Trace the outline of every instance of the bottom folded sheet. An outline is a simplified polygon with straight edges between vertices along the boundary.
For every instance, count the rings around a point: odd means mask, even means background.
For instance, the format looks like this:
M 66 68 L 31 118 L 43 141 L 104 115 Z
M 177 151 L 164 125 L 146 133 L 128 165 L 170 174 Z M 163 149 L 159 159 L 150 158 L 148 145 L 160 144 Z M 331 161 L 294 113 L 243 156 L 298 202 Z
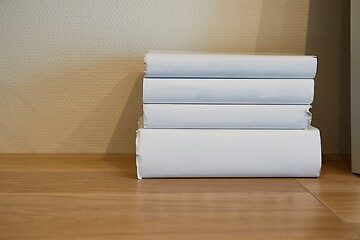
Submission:
M 321 146 L 319 130 L 313 127 L 303 130 L 241 130 L 177 129 L 145 129 L 141 128 L 137 131 L 136 146 L 136 153 L 137 175 L 139 179 L 144 178 L 205 177 L 319 177 L 321 167 Z

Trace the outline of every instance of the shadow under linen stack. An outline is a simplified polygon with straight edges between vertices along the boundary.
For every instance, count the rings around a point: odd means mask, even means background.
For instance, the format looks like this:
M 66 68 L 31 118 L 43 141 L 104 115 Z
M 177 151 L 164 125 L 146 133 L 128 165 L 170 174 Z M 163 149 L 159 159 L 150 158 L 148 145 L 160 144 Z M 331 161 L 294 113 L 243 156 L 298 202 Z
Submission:
M 146 69 L 143 84 L 143 102 L 144 116 L 140 119 L 136 142 L 137 178 L 208 177 L 319 177 L 321 168 L 321 146 L 319 130 L 311 126 L 311 116 L 310 109 L 314 94 L 314 79 L 317 68 L 317 58 L 313 56 L 238 55 L 165 52 L 148 52 L 145 58 Z

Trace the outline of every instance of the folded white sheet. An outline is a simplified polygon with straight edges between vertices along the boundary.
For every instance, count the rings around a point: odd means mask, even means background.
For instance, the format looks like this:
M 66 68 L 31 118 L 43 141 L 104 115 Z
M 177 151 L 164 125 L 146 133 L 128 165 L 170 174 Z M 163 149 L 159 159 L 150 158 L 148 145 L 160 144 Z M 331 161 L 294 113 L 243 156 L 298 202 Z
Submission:
M 312 104 L 314 93 L 314 79 L 202 79 L 160 78 L 144 78 L 143 85 L 143 103 L 197 103 L 242 104 Z
M 309 78 L 313 79 L 315 77 L 317 68 L 317 58 L 314 56 L 296 56 L 274 55 L 246 55 L 224 54 L 198 53 L 180 52 L 147 52 L 145 59 L 146 68 L 145 77 L 197 77 L 202 78 L 206 77 L 219 78 Z
M 144 128 L 214 128 L 237 129 L 304 129 L 310 126 L 311 120 L 310 105 L 232 105 L 180 104 L 143 104 L 144 118 Z
M 228 130 L 182 129 L 142 129 L 137 130 L 136 151 L 137 175 L 139 179 L 144 178 L 202 177 L 319 177 L 321 165 L 321 153 L 320 134 L 318 129 L 311 127 L 306 130 Z

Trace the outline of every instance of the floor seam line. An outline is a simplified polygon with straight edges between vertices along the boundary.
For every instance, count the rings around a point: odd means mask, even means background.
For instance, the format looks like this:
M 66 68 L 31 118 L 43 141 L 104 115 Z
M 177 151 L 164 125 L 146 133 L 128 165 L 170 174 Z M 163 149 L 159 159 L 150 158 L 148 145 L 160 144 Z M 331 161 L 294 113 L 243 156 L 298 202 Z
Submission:
M 300 182 L 295 178 L 294 179 L 295 181 L 309 193 L 324 206 L 331 212 L 352 231 L 360 238 L 360 234 L 356 231 L 346 222 L 333 210 L 325 203 L 313 193 L 308 189 Z

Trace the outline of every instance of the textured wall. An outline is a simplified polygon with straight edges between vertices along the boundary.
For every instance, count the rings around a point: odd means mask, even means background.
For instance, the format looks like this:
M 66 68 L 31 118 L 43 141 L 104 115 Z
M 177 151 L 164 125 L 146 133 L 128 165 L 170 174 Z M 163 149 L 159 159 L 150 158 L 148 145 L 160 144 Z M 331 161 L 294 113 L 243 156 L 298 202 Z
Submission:
M 205 1 L 199 0 L 169 1 L 165 0 L 145 1 L 139 0 L 117 1 L 113 0 L 103 1 L 14 1 L 0 1 L 0 152 L 100 153 L 135 152 L 134 141 L 137 118 L 141 115 L 141 81 L 143 74 L 143 56 L 147 49 L 265 53 L 315 54 L 319 56 L 319 70 L 316 82 L 316 97 L 313 105 L 314 125 L 322 130 L 324 153 L 350 152 L 349 105 L 349 2 L 342 0 L 231 0 Z
M 356 0 L 351 0 L 351 135 L 352 151 L 351 155 L 352 161 L 352 172 L 360 174 L 360 93 L 360 30 L 360 1 Z

